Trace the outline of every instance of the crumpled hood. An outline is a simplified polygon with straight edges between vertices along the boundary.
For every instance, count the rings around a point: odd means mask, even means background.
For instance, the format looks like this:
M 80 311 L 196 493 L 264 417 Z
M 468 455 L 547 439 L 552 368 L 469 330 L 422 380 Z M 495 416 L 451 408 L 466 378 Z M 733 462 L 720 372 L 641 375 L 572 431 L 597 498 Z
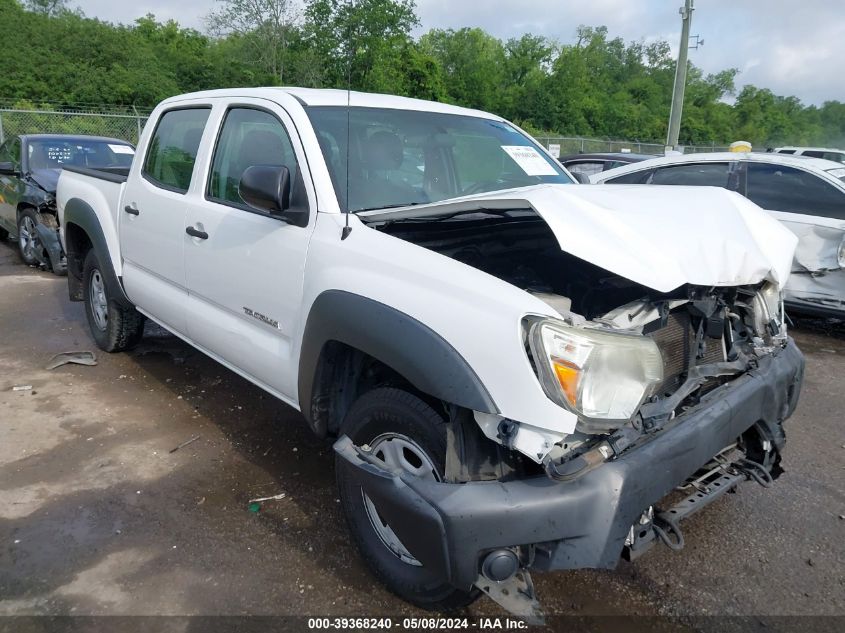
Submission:
M 46 191 L 54 195 L 56 194 L 58 180 L 62 169 L 35 169 L 30 172 L 30 178 Z
M 782 286 L 788 278 L 797 241 L 795 235 L 757 206 L 738 194 L 714 187 L 611 185 L 553 185 L 549 184 L 478 195 L 426 205 L 362 213 L 363 218 L 374 220 L 428 217 L 478 209 L 504 209 L 533 208 L 550 226 L 563 250 L 632 281 L 662 292 L 668 292 L 685 284 L 708 286 L 730 286 L 752 284 L 768 279 Z

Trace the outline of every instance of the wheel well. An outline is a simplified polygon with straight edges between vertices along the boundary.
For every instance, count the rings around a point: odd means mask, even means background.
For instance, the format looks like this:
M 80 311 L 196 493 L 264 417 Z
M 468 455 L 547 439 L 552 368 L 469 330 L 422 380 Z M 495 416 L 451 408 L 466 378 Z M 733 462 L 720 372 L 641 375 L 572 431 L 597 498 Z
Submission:
M 310 403 L 301 403 L 302 407 L 309 406 L 311 423 L 314 429 L 323 430 L 330 435 L 336 435 L 347 412 L 357 398 L 371 389 L 388 386 L 402 389 L 413 393 L 431 405 L 436 410 L 446 416 L 446 405 L 441 401 L 416 389 L 409 381 L 393 368 L 370 355 L 342 342 L 331 340 L 324 344 L 317 364 Z
M 361 350 L 332 339 L 323 346 L 317 367 L 310 405 L 310 421 L 316 431 L 335 437 L 340 434 L 343 421 L 352 404 L 366 392 L 379 387 L 391 387 L 412 393 L 433 408 L 447 422 L 447 466 L 445 475 L 449 481 L 504 480 L 521 476 L 537 476 L 543 472 L 539 467 L 523 456 L 486 437 L 476 423 L 471 410 L 452 404 L 420 391 L 398 372 L 388 365 Z
M 21 214 L 27 209 L 32 209 L 37 211 L 37 208 L 32 204 L 28 202 L 21 202 L 17 205 L 16 212 L 16 224 L 20 219 Z
M 86 255 L 93 247 L 92 242 L 86 231 L 76 224 L 69 223 L 64 227 L 67 267 L 70 299 L 76 301 L 82 301 L 82 268 Z

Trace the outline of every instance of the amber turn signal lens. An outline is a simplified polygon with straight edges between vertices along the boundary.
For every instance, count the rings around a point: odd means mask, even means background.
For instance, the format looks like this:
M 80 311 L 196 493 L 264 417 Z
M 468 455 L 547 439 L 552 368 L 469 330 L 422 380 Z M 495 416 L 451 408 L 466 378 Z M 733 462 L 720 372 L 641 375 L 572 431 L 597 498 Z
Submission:
M 571 405 L 575 406 L 577 402 L 577 394 L 578 380 L 580 376 L 580 370 L 570 364 L 554 359 L 552 362 L 555 373 L 565 396 Z

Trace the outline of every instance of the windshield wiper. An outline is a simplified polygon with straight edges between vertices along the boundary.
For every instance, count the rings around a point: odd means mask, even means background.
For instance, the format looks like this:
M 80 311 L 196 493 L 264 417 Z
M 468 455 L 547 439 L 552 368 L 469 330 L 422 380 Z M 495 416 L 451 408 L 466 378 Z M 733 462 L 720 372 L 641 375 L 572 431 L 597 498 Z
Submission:
M 388 209 L 409 207 L 418 205 L 423 204 L 428 204 L 430 203 L 416 202 L 412 202 L 408 203 L 400 203 L 394 204 L 378 207 L 359 209 L 350 212 L 355 214 L 363 212 L 384 210 Z

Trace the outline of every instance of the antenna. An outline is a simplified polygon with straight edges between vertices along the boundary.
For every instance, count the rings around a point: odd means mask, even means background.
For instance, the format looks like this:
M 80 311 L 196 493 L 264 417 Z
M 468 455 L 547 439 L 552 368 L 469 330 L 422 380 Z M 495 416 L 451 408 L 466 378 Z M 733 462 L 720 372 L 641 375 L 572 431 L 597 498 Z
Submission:
M 347 118 L 346 160 L 345 162 L 346 180 L 346 197 L 345 224 L 342 230 L 341 237 L 342 242 L 348 237 L 352 229 L 349 224 L 350 203 L 349 194 L 349 168 L 351 139 L 350 128 L 351 92 L 352 56 L 351 17 L 351 9 L 353 0 L 348 0 L 347 5 L 350 11 L 348 16 L 350 27 L 347 31 L 347 108 L 346 112 Z

